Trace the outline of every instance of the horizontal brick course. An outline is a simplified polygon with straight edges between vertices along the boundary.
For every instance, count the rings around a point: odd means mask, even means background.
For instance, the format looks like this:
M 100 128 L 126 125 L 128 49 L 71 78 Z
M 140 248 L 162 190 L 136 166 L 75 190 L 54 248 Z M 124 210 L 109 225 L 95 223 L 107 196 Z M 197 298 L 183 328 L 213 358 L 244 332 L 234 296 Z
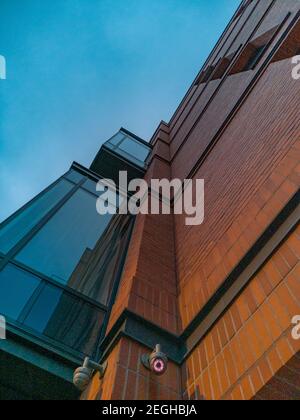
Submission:
M 289 272 L 282 276 L 280 281 L 272 287 L 272 291 L 260 298 L 260 304 L 254 304 L 247 294 L 253 289 L 253 285 L 262 281 L 261 272 L 268 273 L 274 261 L 287 246 L 295 256 L 293 245 L 295 238 L 299 240 L 300 228 L 298 228 L 279 249 L 273 257 L 256 276 L 195 350 L 187 361 L 184 369 L 190 365 L 190 360 L 202 360 L 201 369 L 193 370 L 189 367 L 183 389 L 186 393 L 195 386 L 199 386 L 202 397 L 206 399 L 252 399 L 292 357 L 300 351 L 300 342 L 291 339 L 292 323 L 292 317 L 299 312 L 299 293 L 294 294 L 290 287 L 294 290 L 299 288 L 299 276 L 300 264 L 299 257 L 289 267 Z M 243 322 L 236 322 L 236 318 L 242 318 Z M 236 316 L 237 313 L 242 315 Z

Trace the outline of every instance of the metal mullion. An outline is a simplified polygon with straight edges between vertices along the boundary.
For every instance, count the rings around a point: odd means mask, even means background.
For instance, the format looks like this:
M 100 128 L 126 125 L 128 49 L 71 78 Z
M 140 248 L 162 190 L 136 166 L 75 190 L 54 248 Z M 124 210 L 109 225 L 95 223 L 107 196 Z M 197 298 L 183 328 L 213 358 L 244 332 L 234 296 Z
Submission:
M 87 169 L 83 167 L 79 164 L 75 162 L 72 166 L 71 170 L 72 168 L 78 171 L 84 171 L 88 179 L 92 180 L 97 183 L 106 179 L 106 178 Z M 111 154 L 115 157 L 117 157 L 122 160 L 131 165 L 136 169 L 142 172 L 143 171 L 144 173 L 144 169 L 133 162 L 128 160 L 127 158 L 121 155 L 119 155 L 111 149 L 106 147 L 106 151 Z M 133 195 L 133 192 L 123 191 L 125 190 L 120 190 L 119 186 L 116 185 L 116 189 L 117 193 L 123 196 L 130 198 L 131 195 Z M 105 145 L 102 146 L 105 148 Z
M 44 195 L 59 183 L 65 176 L 65 174 L 59 178 L 42 191 L 25 204 L 19 209 L 1 223 L 0 224 L 0 230 L 6 226 L 8 224 L 20 214 L 29 207 L 36 201 Z
M 20 269 L 25 271 L 29 273 L 50 285 L 60 289 L 64 292 L 68 293 L 82 300 L 87 303 L 96 307 L 100 310 L 107 312 L 108 308 L 107 306 L 102 304 L 91 298 L 79 292 L 74 289 L 60 283 L 50 277 L 46 276 L 45 274 L 41 273 L 26 265 L 16 260 L 10 260 L 9 262 Z
M 135 162 L 134 163 L 139 166 L 139 162 L 140 164 L 144 164 L 144 162 L 140 160 L 140 159 L 133 155 L 127 152 L 120 148 L 119 147 L 120 152 L 118 153 L 123 154 L 124 154 L 125 159 L 130 159 L 130 162 L 133 158 Z
M 59 351 L 60 355 L 69 359 L 71 357 L 79 360 L 80 361 L 84 355 L 82 352 L 73 349 L 72 347 L 68 346 L 61 342 L 53 339 L 45 335 L 43 335 L 29 327 L 25 325 L 13 320 L 8 318 L 7 323 L 8 330 L 11 330 L 13 334 L 19 336 L 28 340 L 35 345 L 43 348 L 55 354 Z
M 73 182 L 75 181 L 69 179 L 69 177 L 68 179 L 66 175 L 65 175 L 61 178 L 67 181 L 75 186 L 76 185 L 78 185 L 78 182 Z
M 7 253 L 4 259 L 0 264 L 0 271 L 8 264 L 10 260 L 14 258 L 29 242 L 42 228 L 64 205 L 80 188 L 85 181 L 85 179 L 79 182 L 79 184 L 75 185 L 73 189 L 66 194 L 54 207 L 54 208 L 47 213 L 19 242 Z
M 17 319 L 18 320 L 16 321 L 23 325 L 27 317 L 30 313 L 34 305 L 37 301 L 46 286 L 46 282 L 42 280 L 41 279 L 40 283 L 36 289 L 28 300 Z
M 116 300 L 120 285 L 125 264 L 128 254 L 129 246 L 132 236 L 135 225 L 136 218 L 131 216 L 131 224 L 129 227 L 128 235 L 122 254 L 119 264 L 119 267 L 115 276 L 112 289 L 108 301 L 108 309 L 106 313 L 101 327 L 96 349 L 95 354 L 98 359 L 101 355 L 100 352 L 100 344 L 105 338 L 113 306 Z
M 115 145 L 115 148 L 117 148 L 121 145 L 119 144 L 122 144 L 127 137 L 125 134 L 122 139 Z

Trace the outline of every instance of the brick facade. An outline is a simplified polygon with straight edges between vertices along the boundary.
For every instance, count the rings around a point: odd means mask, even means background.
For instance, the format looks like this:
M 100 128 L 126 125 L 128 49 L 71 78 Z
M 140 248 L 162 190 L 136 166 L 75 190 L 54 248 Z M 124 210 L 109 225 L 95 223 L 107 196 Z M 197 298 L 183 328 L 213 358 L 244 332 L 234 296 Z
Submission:
M 169 123 L 162 122 L 151 140 L 154 147 L 146 178 L 205 178 L 205 222 L 200 226 L 186 226 L 181 215 L 138 216 L 118 294 L 111 314 L 107 334 L 112 334 L 114 326 L 125 310 L 135 313 L 150 324 L 175 337 L 185 337 L 191 324 L 217 294 L 226 280 L 265 233 L 270 225 L 289 204 L 298 192 L 300 181 L 300 123 L 298 115 L 300 107 L 299 82 L 292 78 L 291 54 L 300 35 L 299 16 L 300 5 L 298 0 L 253 0 L 233 18 L 207 62 Z M 102 382 L 96 375 L 82 399 L 214 399 L 300 399 L 299 366 L 300 342 L 291 338 L 291 318 L 300 312 L 300 228 L 295 226 L 284 238 L 256 273 L 225 308 L 222 314 L 207 332 L 189 350 L 188 346 L 181 362 L 171 360 L 167 373 L 158 379 L 141 365 L 140 356 L 150 350 L 134 337 L 121 337 L 113 342 L 107 354 L 108 370 Z M 254 68 L 245 70 L 247 55 L 263 42 L 267 42 L 262 56 Z

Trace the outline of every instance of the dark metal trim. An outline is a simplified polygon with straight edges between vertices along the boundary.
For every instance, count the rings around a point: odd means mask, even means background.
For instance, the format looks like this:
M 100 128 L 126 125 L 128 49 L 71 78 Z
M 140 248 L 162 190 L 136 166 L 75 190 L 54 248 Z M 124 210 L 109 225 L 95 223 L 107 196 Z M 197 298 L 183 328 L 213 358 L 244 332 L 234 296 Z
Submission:
M 100 152 L 103 150 L 108 153 L 112 155 L 121 161 L 125 163 L 139 172 L 140 172 L 141 176 L 144 176 L 146 171 L 145 165 L 146 165 L 146 163 L 141 161 L 140 162 L 145 164 L 143 166 L 140 166 L 127 158 L 126 157 L 111 149 L 104 144 L 101 149 Z M 133 158 L 137 160 L 139 160 L 139 159 L 132 155 L 132 159 Z M 124 152 L 126 155 L 131 156 L 128 153 Z
M 150 149 L 152 148 L 151 144 L 146 141 L 140 137 L 126 129 L 122 127 L 121 126 L 120 132 L 121 130 L 124 134 L 129 136 L 148 147 Z
M 114 325 L 100 345 L 101 355 L 101 360 L 105 360 L 113 349 L 121 337 L 126 337 L 138 342 L 142 345 L 152 350 L 157 343 L 161 343 L 163 351 L 167 352 L 169 359 L 178 364 L 180 364 L 185 351 L 182 341 L 179 337 L 161 328 L 127 309 L 122 312 L 122 313 Z
M 2 222 L 0 224 L 0 230 L 8 224 L 16 217 L 25 210 L 32 205 L 33 202 L 38 199 L 50 190 L 57 184 L 58 184 L 61 179 L 65 178 L 68 172 L 67 172 L 52 183 L 29 201 L 24 205 L 12 214 Z M 70 183 L 74 184 L 75 183 L 67 179 Z
M 53 359 L 64 360 L 67 362 L 72 364 L 72 366 L 76 367 L 80 364 L 83 357 L 86 357 L 83 353 L 75 351 L 61 343 L 60 343 L 45 336 L 41 335 L 27 327 L 19 324 L 15 321 L 7 319 L 7 329 L 8 335 L 12 335 L 15 339 L 21 342 L 25 343 L 39 352 L 43 354 L 49 355 Z
M 129 244 L 131 239 L 135 224 L 135 217 L 132 217 L 131 224 L 128 234 L 127 243 L 127 249 L 123 253 L 119 267 L 119 270 L 116 277 L 106 312 L 100 333 L 100 338 L 98 341 L 98 343 L 105 338 L 105 336 L 109 322 L 109 320 L 112 310 L 113 305 L 116 299 L 124 269 L 126 259 L 128 254 L 129 248 Z M 98 347 L 96 350 L 98 357 L 101 353 Z
M 45 224 L 49 222 L 49 221 L 80 188 L 85 181 L 85 178 L 81 182 L 76 185 L 71 182 L 73 188 L 54 206 L 51 210 L 47 212 L 45 216 L 41 218 L 27 234 L 7 253 L 4 259 L 0 264 L 0 271 L 23 249 L 38 232 L 42 229 Z
M 62 291 L 72 295 L 77 298 L 78 298 L 86 303 L 91 305 L 105 312 L 107 311 L 108 307 L 101 303 L 88 296 L 83 294 L 68 286 L 61 283 L 30 267 L 16 260 L 12 259 L 13 260 L 9 260 L 9 265 L 10 264 L 22 270 L 27 272 L 40 279 L 40 281 L 51 285 L 62 290 Z

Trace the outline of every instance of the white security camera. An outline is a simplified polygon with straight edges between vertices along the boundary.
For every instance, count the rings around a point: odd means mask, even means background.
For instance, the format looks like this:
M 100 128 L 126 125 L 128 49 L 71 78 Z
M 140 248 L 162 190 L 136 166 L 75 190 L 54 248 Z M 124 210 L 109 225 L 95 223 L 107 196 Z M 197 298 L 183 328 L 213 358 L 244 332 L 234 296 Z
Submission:
M 164 374 L 166 372 L 168 364 L 168 359 L 166 355 L 166 354 L 161 351 L 161 346 L 158 344 L 150 355 L 148 354 L 143 355 L 141 360 L 145 368 L 151 371 L 157 375 L 159 376 Z
M 104 375 L 107 368 L 107 362 L 103 363 L 105 364 L 100 365 L 92 361 L 88 358 L 85 358 L 83 366 L 75 370 L 73 380 L 74 385 L 81 391 L 84 391 L 87 387 L 94 373 L 94 371 L 96 371 L 100 373 L 100 377 L 101 379 Z

